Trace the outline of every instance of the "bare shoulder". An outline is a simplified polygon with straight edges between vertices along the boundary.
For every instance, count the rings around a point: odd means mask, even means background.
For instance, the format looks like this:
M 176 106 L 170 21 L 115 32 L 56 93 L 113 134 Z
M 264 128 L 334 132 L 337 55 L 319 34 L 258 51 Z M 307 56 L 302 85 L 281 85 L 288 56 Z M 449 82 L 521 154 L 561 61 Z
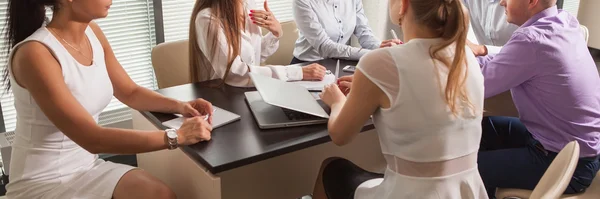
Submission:
M 22 44 L 18 47 L 14 49 L 13 57 L 12 58 L 13 65 L 25 65 L 30 66 L 39 65 L 34 63 L 46 63 L 52 61 L 56 61 L 50 49 L 45 45 L 40 42 L 36 41 L 29 41 Z
M 38 76 L 51 76 L 62 73 L 60 65 L 48 47 L 40 42 L 36 41 L 29 41 L 22 44 L 18 47 L 14 49 L 15 51 L 13 55 L 10 67 L 13 75 L 21 87 L 27 88 L 30 78 Z

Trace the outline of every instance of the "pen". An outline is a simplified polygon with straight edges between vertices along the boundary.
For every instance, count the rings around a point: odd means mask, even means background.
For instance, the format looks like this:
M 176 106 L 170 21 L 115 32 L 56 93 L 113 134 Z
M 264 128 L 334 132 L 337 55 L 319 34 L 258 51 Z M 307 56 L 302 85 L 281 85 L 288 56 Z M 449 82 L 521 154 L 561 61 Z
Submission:
M 210 112 L 208 115 L 207 113 L 204 117 L 204 120 L 207 121 L 211 114 Z M 215 109 L 214 108 L 212 113 L 214 116 L 214 112 L 217 110 Z
M 397 41 L 398 38 L 396 32 L 392 29 L 390 29 L 390 32 L 394 40 L 395 38 Z
M 339 77 L 339 71 L 340 61 L 338 58 L 335 71 L 335 79 L 337 80 Z

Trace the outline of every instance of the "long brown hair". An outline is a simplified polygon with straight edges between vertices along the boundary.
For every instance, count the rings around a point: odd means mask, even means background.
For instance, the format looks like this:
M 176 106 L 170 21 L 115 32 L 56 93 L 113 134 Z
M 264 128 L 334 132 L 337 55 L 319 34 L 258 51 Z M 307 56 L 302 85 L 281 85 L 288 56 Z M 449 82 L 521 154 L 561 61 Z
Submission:
M 469 100 L 465 86 L 465 82 L 467 78 L 467 66 L 465 50 L 469 19 L 467 13 L 460 0 L 410 0 L 411 5 L 414 12 L 416 22 L 425 26 L 440 36 L 444 40 L 438 45 L 431 47 L 430 52 L 430 56 L 446 65 L 449 70 L 446 86 L 444 93 L 444 98 L 450 109 L 453 114 L 457 115 L 461 113 L 463 108 L 468 108 L 473 111 L 473 105 Z M 453 44 L 457 45 L 455 47 L 454 57 L 444 56 L 443 50 Z M 465 103 L 467 107 L 463 106 Z
M 219 28 L 223 28 L 228 45 L 228 62 L 226 72 L 222 80 L 226 79 L 229 73 L 233 61 L 240 53 L 240 48 L 243 17 L 241 12 L 242 0 L 197 0 L 193 9 L 190 21 L 189 36 L 189 60 L 191 80 L 195 82 L 208 80 L 214 76 L 214 70 L 207 56 L 214 58 L 218 50 L 219 37 L 218 39 Z M 199 12 L 207 8 L 211 8 L 211 18 L 208 29 L 203 30 L 208 32 L 208 38 L 197 38 L 195 22 Z M 198 39 L 204 40 L 201 42 L 210 42 L 211 52 L 202 52 L 198 45 Z

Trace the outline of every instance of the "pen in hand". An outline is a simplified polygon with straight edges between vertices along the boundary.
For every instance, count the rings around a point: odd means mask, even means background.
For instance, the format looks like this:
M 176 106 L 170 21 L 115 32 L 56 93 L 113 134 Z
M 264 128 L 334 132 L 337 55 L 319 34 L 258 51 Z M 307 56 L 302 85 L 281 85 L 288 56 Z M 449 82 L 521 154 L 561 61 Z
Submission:
M 204 116 L 204 120 L 207 121 L 208 121 L 209 117 L 212 115 L 214 115 L 214 113 L 216 110 L 217 109 L 213 109 L 212 113 L 209 113 Z

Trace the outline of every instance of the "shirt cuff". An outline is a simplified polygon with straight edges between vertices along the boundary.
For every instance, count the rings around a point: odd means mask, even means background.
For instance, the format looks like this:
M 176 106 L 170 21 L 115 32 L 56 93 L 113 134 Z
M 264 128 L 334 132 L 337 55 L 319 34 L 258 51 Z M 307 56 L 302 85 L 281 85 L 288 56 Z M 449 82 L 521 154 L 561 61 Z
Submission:
M 279 41 L 279 38 L 275 36 L 270 32 L 266 34 L 263 38 L 263 40 L 265 40 L 267 45 L 272 46 L 277 45 Z M 281 34 L 280 36 L 282 36 Z
M 303 75 L 302 68 L 301 66 L 293 65 L 289 65 L 291 66 L 286 66 L 287 80 L 290 81 L 298 81 L 303 79 Z

